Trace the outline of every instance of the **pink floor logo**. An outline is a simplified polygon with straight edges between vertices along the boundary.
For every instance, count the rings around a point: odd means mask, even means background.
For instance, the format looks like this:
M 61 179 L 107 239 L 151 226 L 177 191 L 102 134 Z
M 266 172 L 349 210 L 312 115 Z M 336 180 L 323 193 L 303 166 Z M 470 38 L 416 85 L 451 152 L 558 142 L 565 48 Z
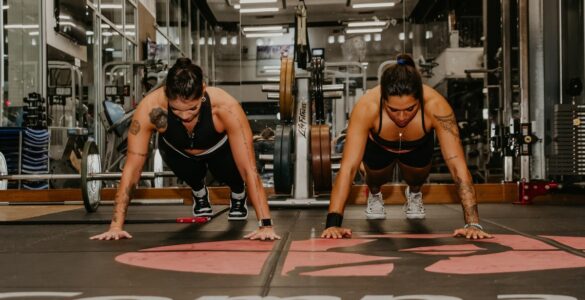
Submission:
M 453 238 L 446 234 L 384 234 L 380 235 L 365 235 L 348 239 L 335 240 L 316 239 L 293 241 L 289 247 L 280 275 L 285 276 L 384 276 L 399 271 L 401 264 L 407 264 L 409 259 L 420 259 L 425 257 L 424 262 L 431 261 L 423 269 L 428 272 L 451 274 L 489 274 L 552 270 L 575 268 L 585 268 L 585 257 L 570 253 L 538 240 L 519 235 L 498 235 L 492 239 L 471 241 Z M 260 275 L 263 268 L 276 242 L 267 242 L 243 240 L 206 242 L 158 247 L 122 254 L 115 258 L 117 262 L 140 267 L 173 271 L 215 274 L 244 275 Z M 545 236 L 544 237 L 578 250 L 585 252 L 585 237 Z M 377 253 L 371 256 L 362 253 Z

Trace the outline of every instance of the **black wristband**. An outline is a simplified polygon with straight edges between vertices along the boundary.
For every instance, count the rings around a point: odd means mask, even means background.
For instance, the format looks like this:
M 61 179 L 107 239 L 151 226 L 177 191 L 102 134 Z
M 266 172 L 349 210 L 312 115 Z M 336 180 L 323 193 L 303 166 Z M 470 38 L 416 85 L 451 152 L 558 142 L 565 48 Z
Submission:
M 269 227 L 273 225 L 272 220 L 269 218 L 265 218 L 267 219 L 262 219 L 258 221 L 259 228 L 260 227 Z
M 326 225 L 325 228 L 334 227 L 341 227 L 343 219 L 343 217 L 341 214 L 337 213 L 328 213 L 326 221 Z

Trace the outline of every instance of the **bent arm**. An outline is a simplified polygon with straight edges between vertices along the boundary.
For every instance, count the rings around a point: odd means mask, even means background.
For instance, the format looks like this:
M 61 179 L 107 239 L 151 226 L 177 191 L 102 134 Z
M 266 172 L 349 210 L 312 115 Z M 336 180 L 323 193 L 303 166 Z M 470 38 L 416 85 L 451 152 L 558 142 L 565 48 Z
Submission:
M 141 175 L 142 169 L 146 159 L 147 159 L 149 142 L 154 128 L 149 119 L 147 108 L 139 106 L 136 111 L 131 122 L 128 134 L 128 145 L 127 156 L 119 186 L 115 198 L 113 217 L 110 226 L 111 229 L 122 229 L 123 227 L 127 212 L 127 209 Z
M 456 186 L 457 192 L 460 199 L 464 214 L 465 224 L 475 223 L 479 223 L 479 219 L 475 188 L 474 188 L 471 175 L 466 164 L 465 156 L 461 142 L 457 122 L 453 111 L 445 99 L 437 93 L 438 97 L 441 97 L 440 101 L 432 108 L 432 121 L 440 144 L 442 155 L 448 167 Z

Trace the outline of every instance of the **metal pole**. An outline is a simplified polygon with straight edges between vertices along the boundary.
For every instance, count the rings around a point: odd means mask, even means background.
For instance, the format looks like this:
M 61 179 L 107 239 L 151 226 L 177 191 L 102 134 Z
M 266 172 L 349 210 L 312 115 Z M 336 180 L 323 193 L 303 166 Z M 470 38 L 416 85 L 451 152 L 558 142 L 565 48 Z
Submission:
M 501 6 L 502 14 L 501 18 L 502 22 L 502 65 L 503 71 L 502 75 L 503 99 L 501 99 L 501 107 L 502 115 L 501 123 L 505 126 L 503 126 L 511 135 L 513 130 L 513 124 L 511 107 L 512 101 L 512 91 L 511 56 L 511 34 L 510 30 L 511 26 L 510 5 L 510 0 L 501 0 Z M 504 181 L 510 182 L 513 181 L 513 157 L 510 149 L 505 149 L 504 154 Z
M 518 5 L 518 13 L 519 49 L 519 64 L 520 86 L 520 122 L 523 124 L 528 124 L 527 128 L 531 128 L 528 123 L 530 122 L 530 113 L 529 109 L 530 93 L 529 57 L 528 20 L 528 0 L 519 0 Z M 530 181 L 530 151 L 522 151 L 523 154 L 520 159 L 520 176 L 522 180 Z M 532 132 L 521 132 L 522 135 L 530 135 Z M 531 145 L 523 145 L 523 147 L 531 147 Z

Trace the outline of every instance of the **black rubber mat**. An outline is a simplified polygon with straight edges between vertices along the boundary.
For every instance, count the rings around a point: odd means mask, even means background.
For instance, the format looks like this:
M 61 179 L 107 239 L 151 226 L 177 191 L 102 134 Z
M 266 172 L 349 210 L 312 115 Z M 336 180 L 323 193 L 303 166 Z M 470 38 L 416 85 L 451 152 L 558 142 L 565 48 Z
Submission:
M 21 299 L 79 299 L 95 297 L 101 299 L 239 299 L 337 299 L 449 300 L 466 299 L 520 299 L 585 300 L 585 206 L 514 206 L 510 204 L 480 205 L 481 222 L 496 238 L 489 240 L 469 240 L 451 237 L 451 232 L 463 223 L 459 205 L 426 205 L 426 220 L 411 222 L 405 220 L 401 206 L 387 206 L 388 220 L 366 221 L 362 206 L 347 207 L 344 224 L 353 228 L 352 239 L 334 240 L 319 239 L 326 213 L 326 209 L 273 209 L 272 214 L 277 232 L 282 235 L 282 240 L 273 242 L 243 240 L 242 236 L 257 228 L 255 215 L 251 213 L 248 221 L 229 222 L 225 213 L 204 224 L 174 224 L 170 223 L 128 224 L 125 228 L 135 237 L 129 240 L 113 241 L 93 241 L 88 238 L 107 229 L 107 225 L 86 223 L 74 224 L 32 224 L 25 226 L 9 224 L 0 227 L 0 299 L 17 296 Z M 186 206 L 132 206 L 129 211 L 133 218 L 144 220 L 151 218 L 174 219 L 188 214 L 190 208 Z M 79 219 L 82 213 L 73 211 L 52 216 L 56 221 L 60 218 Z M 103 206 L 99 212 L 110 218 L 111 208 Z M 43 216 L 43 222 L 51 221 L 50 216 Z

